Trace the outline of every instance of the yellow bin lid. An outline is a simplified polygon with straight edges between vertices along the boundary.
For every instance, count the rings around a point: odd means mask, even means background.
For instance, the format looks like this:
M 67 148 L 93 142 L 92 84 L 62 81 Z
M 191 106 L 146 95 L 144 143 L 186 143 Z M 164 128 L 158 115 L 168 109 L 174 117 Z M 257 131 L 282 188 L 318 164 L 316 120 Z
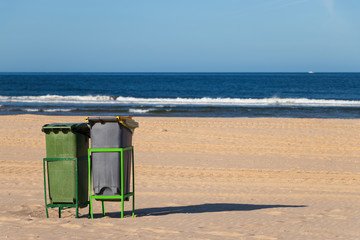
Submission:
M 112 122 L 118 122 L 124 126 L 128 128 L 132 131 L 134 131 L 134 129 L 139 127 L 139 123 L 133 120 L 132 117 L 133 116 L 101 116 L 99 117 L 86 117 L 85 119 L 88 123 L 91 122 L 107 122 L 105 121 Z

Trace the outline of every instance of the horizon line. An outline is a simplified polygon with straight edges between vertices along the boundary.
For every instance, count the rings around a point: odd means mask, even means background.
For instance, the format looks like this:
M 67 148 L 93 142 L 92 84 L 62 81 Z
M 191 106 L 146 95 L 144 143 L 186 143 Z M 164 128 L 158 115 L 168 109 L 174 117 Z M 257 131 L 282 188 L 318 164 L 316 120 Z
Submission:
M 178 74 L 194 74 L 211 73 L 209 74 L 216 73 L 230 74 L 235 73 L 305 73 L 309 74 L 324 73 L 360 73 L 360 71 L 321 71 L 317 72 L 309 71 L 282 71 L 284 72 L 278 71 L 224 71 L 172 71 L 0 71 L 0 74 L 16 73 L 20 74 L 37 73 L 45 74 L 50 73 L 48 74 L 65 73 L 92 73 L 125 74 L 147 74 L 151 73 Z

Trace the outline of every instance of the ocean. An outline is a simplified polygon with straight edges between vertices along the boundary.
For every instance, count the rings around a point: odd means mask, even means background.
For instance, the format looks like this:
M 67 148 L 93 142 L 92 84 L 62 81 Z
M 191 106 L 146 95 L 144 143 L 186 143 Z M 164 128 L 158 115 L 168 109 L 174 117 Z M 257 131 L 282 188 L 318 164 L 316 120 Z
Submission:
M 77 115 L 92 116 L 117 115 L 183 117 L 283 117 L 306 118 L 344 118 L 351 119 L 360 118 L 360 73 L 210 73 L 0 73 L 0 115 L 29 114 L 56 115 Z

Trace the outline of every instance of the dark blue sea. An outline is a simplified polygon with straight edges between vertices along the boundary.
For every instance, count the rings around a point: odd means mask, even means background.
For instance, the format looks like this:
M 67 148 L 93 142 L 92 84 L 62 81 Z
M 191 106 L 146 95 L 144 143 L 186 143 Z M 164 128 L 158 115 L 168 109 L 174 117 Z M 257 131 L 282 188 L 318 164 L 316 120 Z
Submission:
M 115 115 L 189 117 L 284 117 L 307 118 L 360 118 L 360 73 L 0 73 L 0 115 L 19 114 L 68 115 Z

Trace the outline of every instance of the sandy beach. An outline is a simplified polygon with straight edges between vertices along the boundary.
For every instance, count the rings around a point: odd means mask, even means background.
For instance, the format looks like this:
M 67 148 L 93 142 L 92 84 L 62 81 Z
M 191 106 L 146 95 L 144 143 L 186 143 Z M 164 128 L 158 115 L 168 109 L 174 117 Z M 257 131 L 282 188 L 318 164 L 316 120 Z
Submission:
M 136 189 L 136 218 L 130 218 L 131 203 L 125 202 L 125 219 L 120 219 L 120 202 L 106 203 L 106 216 L 101 218 L 101 202 L 94 202 L 94 220 L 87 219 L 88 208 L 80 209 L 80 218 L 75 220 L 75 209 L 64 210 L 61 219 L 57 219 L 57 209 L 50 210 L 50 219 L 46 219 L 44 204 L 42 160 L 45 156 L 45 138 L 40 129 L 44 124 L 58 122 L 85 122 L 85 117 L 18 115 L 14 116 L 0 116 L 0 239 L 85 239 L 89 238 L 173 239 L 360 239 L 360 120 L 328 119 L 249 118 L 153 118 L 139 117 L 133 118 L 141 124 L 134 134 Z

